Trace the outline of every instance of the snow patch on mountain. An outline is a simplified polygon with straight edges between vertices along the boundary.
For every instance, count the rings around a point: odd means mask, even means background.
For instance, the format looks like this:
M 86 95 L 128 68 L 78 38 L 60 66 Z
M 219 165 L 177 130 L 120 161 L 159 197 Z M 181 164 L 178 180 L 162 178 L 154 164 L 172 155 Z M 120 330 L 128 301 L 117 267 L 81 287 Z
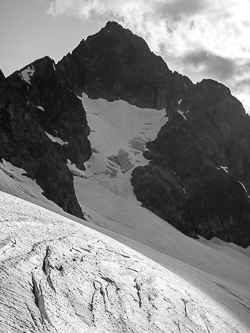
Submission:
M 177 110 L 177 111 L 187 122 L 187 118 L 185 116 L 184 112 L 180 110 Z
M 120 100 L 112 102 L 108 102 L 103 99 L 92 100 L 84 93 L 82 97 L 82 102 L 87 114 L 88 123 L 91 130 L 89 137 L 93 152 L 91 157 L 86 164 L 86 170 L 83 174 L 95 184 L 99 184 L 113 193 L 121 195 L 123 198 L 137 202 L 132 190 L 130 183 L 132 169 L 140 165 L 146 165 L 149 161 L 143 157 L 142 152 L 144 151 L 146 143 L 155 139 L 160 129 L 168 120 L 165 110 L 143 109 L 131 105 L 124 101 Z
M 37 108 L 43 111 L 44 111 L 44 108 L 41 106 L 36 106 Z
M 228 167 L 222 166 L 219 167 L 227 173 L 229 172 Z
M 29 67 L 28 67 L 21 72 L 20 75 L 24 81 L 25 81 L 29 84 L 31 84 L 30 80 L 33 75 L 35 71 L 33 66 Z
M 238 181 L 239 184 L 243 187 L 244 191 L 248 194 L 248 192 L 246 188 L 242 182 Z
M 64 142 L 64 141 L 57 137 L 55 137 L 50 134 L 46 132 L 44 133 L 49 137 L 51 141 L 55 142 L 61 145 L 67 145 L 68 143 L 69 142 Z

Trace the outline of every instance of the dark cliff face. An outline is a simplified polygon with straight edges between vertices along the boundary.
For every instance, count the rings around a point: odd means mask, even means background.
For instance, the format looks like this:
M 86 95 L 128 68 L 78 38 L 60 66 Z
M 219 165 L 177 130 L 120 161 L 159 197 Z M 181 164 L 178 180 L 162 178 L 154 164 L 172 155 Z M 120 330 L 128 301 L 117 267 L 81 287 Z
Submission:
M 79 217 L 84 217 L 75 195 L 73 184 L 73 177 L 66 165 L 66 157 L 60 145 L 52 142 L 45 133 L 44 128 L 37 121 L 26 105 L 25 99 L 17 93 L 13 89 L 5 78 L 1 75 L 0 83 L 0 158 L 8 161 L 17 167 L 22 168 L 27 172 L 27 176 L 36 180 L 37 184 L 43 189 L 45 195 L 48 199 L 53 201 L 66 211 Z
M 73 183 L 73 177 L 67 166 L 68 159 L 80 169 L 84 169 L 84 162 L 91 156 L 91 147 L 87 137 L 89 133 L 85 111 L 79 98 L 73 93 L 71 88 L 56 68 L 54 61 L 48 57 L 44 57 L 17 71 L 4 80 L 2 77 L 0 98 L 1 108 L 1 135 L 3 139 L 1 143 L 1 157 L 18 167 L 22 168 L 27 172 L 27 176 L 35 180 L 43 190 L 46 197 L 53 201 L 69 213 L 83 218 L 81 209 L 76 198 Z
M 241 103 L 232 96 L 228 88 L 212 80 L 204 80 L 196 85 L 192 85 L 183 93 L 176 91 L 166 109 L 170 119 L 161 129 L 155 141 L 148 143 L 147 147 L 150 151 L 150 162 L 148 166 L 136 168 L 133 172 L 131 181 L 137 198 L 148 208 L 186 234 L 193 237 L 202 236 L 208 239 L 215 237 L 247 247 L 250 243 L 250 198 L 248 194 L 250 187 L 249 167 L 250 163 L 250 119 L 245 113 Z
M 20 71 L 13 73 L 8 79 L 9 83 L 18 95 L 22 97 L 34 118 L 44 129 L 48 133 L 54 137 L 57 137 L 68 144 L 62 145 L 65 156 L 80 169 L 84 169 L 84 162 L 90 157 L 91 153 L 90 145 L 87 137 L 89 134 L 89 129 L 86 118 L 86 114 L 81 101 L 72 91 L 71 87 L 63 78 L 61 74 L 56 68 L 54 61 L 48 57 L 45 57 L 36 61 Z M 27 74 L 21 74 L 26 72 L 31 73 L 27 80 Z
M 65 57 L 59 62 L 58 66 L 76 93 L 79 94 L 83 91 L 91 98 L 103 98 L 109 101 L 120 99 L 125 100 L 130 103 L 141 107 L 164 108 L 166 103 L 166 87 L 169 82 L 167 77 L 172 74 L 163 60 L 151 52 L 145 41 L 128 30 L 123 28 L 118 24 L 114 22 L 108 22 L 106 26 L 99 32 L 96 35 L 88 37 L 86 41 L 83 40 L 73 52 Z

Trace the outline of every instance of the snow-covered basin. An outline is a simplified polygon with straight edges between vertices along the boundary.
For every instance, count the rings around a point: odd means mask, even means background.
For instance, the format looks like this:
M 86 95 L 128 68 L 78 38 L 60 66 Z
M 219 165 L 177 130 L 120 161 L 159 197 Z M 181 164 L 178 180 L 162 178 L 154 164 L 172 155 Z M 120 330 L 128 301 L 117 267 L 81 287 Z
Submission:
M 116 332 L 232 332 L 249 332 L 249 310 L 246 305 L 249 300 L 237 290 L 236 294 L 222 284 L 214 283 L 209 275 L 204 275 L 173 258 L 168 257 L 164 267 L 126 246 L 103 234 L 46 209 L 5 193 L 0 192 L 1 220 L 0 255 L 1 261 L 0 282 L 0 332 L 7 332 Z
M 241 248 L 223 242 L 215 250 L 213 244 L 208 242 L 200 244 L 195 240 L 186 237 L 170 225 L 147 210 L 141 207 L 141 203 L 136 200 L 130 181 L 132 168 L 126 172 L 122 172 L 120 166 L 111 166 L 118 171 L 115 176 L 107 167 L 110 161 L 108 157 L 115 155 L 122 149 L 128 153 L 128 158 L 133 166 L 144 165 L 149 162 L 141 155 L 146 146 L 131 146 L 131 141 L 136 140 L 143 143 L 155 139 L 161 127 L 168 120 L 165 116 L 166 110 L 141 109 L 131 105 L 124 101 L 108 102 L 102 99 L 92 100 L 83 94 L 82 101 L 86 111 L 89 125 L 91 129 L 90 140 L 95 152 L 86 164 L 86 172 L 79 170 L 73 165 L 69 163 L 69 168 L 75 172 L 74 182 L 78 200 L 84 211 L 89 212 L 89 221 L 157 250 L 159 252 L 166 254 L 224 280 L 249 291 L 249 282 L 246 276 L 249 265 L 249 258 L 245 256 L 249 254 L 249 250 L 237 250 Z M 238 260 L 239 251 L 243 251 L 244 255 Z M 206 248 L 211 245 L 212 249 Z
M 149 162 L 143 157 L 142 153 L 145 149 L 145 143 L 155 139 L 160 129 L 167 121 L 166 110 L 142 109 L 129 104 L 122 100 L 112 102 L 108 102 L 103 99 L 92 100 L 85 94 L 82 95 L 82 102 L 87 114 L 87 118 L 91 131 L 89 138 L 94 153 L 86 164 L 86 172 L 83 174 L 90 179 L 92 183 L 101 184 L 104 188 L 107 187 L 110 191 L 120 195 L 128 200 L 139 204 L 134 195 L 130 183 L 131 172 L 134 167 L 141 165 L 145 165 Z

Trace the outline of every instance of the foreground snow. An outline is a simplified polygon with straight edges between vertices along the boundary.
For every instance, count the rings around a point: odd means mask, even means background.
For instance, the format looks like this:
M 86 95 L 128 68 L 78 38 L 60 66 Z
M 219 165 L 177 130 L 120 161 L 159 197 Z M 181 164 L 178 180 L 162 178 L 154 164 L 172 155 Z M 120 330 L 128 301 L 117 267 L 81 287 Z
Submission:
M 217 292 L 222 300 L 238 308 L 241 302 L 241 314 L 247 318 L 249 311 L 244 304 L 244 300 L 207 280 L 208 286 L 212 286 L 211 295 L 205 293 L 193 284 L 135 251 L 102 234 L 40 207 L 4 193 L 0 193 L 1 227 L 0 251 L 1 255 L 0 288 L 0 322 L 1 332 L 141 332 L 248 332 L 246 324 L 241 323 L 236 313 L 228 311 L 210 296 Z M 194 280 L 200 277 L 193 272 Z

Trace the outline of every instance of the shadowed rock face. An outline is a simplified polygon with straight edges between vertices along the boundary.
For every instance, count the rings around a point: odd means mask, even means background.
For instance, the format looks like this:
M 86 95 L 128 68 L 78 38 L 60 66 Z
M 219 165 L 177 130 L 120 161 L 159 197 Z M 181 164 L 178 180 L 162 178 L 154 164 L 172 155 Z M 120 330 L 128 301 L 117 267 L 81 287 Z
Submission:
M 11 85 L 17 94 L 23 98 L 32 115 L 35 119 L 44 129 L 48 133 L 54 137 L 58 138 L 67 143 L 62 146 L 65 156 L 80 169 L 84 169 L 83 163 L 91 156 L 90 144 L 87 138 L 89 134 L 89 129 L 86 118 L 86 114 L 81 101 L 72 91 L 71 87 L 63 78 L 60 72 L 56 70 L 56 66 L 53 60 L 48 57 L 45 57 L 36 61 L 20 71 L 13 73 L 8 79 L 9 84 Z M 25 71 L 29 68 L 31 73 L 29 79 L 25 78 Z
M 1 95 L 0 99 L 1 107 L 1 157 L 15 165 L 24 169 L 30 178 L 35 179 L 43 190 L 46 197 L 60 206 L 67 212 L 80 217 L 84 217 L 76 198 L 73 183 L 73 178 L 66 164 L 68 159 L 80 169 L 84 169 L 84 162 L 91 156 L 91 148 L 87 137 L 89 133 L 85 111 L 81 102 L 73 92 L 68 84 L 56 70 L 54 62 L 48 56 L 34 62 L 21 70 L 14 73 L 6 79 L 1 77 Z
M 133 34 L 128 30 L 123 28 L 118 24 L 114 22 L 108 22 L 106 26 L 99 32 L 96 35 L 88 37 L 86 41 L 83 40 L 73 52 L 65 57 L 59 62 L 58 66 L 76 93 L 79 94 L 83 91 L 91 98 L 103 98 L 109 101 L 120 99 L 120 98 L 130 103 L 141 107 L 164 108 L 166 103 L 166 87 L 169 83 L 168 77 L 172 74 L 163 59 L 153 54 L 146 43 L 143 39 Z
M 43 126 L 39 124 L 34 116 L 24 102 L 23 95 L 19 96 L 11 87 L 3 76 L 0 77 L 0 139 L 0 157 L 10 162 L 15 166 L 22 168 L 27 172 L 27 176 L 36 180 L 37 184 L 43 189 L 45 195 L 48 199 L 53 201 L 66 211 L 79 217 L 83 217 L 81 209 L 77 201 L 73 185 L 73 177 L 66 165 L 66 157 L 60 145 L 52 142 L 45 133 Z
M 177 90 L 166 109 L 170 120 L 161 128 L 156 140 L 147 144 L 147 148 L 151 151 L 151 159 L 149 165 L 134 169 L 131 180 L 136 196 L 145 206 L 189 236 L 196 237 L 200 235 L 208 239 L 215 237 L 247 247 L 250 243 L 250 198 L 247 193 L 250 188 L 249 166 L 250 160 L 250 119 L 245 113 L 241 103 L 231 95 L 228 88 L 212 80 L 204 80 L 196 85 L 190 85 L 184 94 Z

